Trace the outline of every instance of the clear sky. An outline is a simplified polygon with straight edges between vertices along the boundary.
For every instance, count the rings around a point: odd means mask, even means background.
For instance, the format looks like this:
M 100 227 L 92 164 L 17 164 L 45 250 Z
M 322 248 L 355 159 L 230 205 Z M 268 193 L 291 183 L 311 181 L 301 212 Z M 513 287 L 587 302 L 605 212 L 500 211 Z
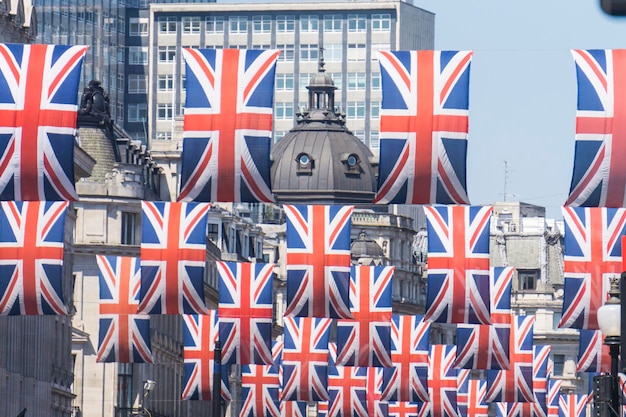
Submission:
M 560 208 L 568 195 L 573 167 L 577 84 L 571 49 L 611 49 L 626 48 L 626 17 L 606 16 L 599 7 L 599 0 L 532 0 L 514 1 L 492 0 L 414 0 L 413 4 L 435 14 L 435 50 L 474 50 L 470 80 L 470 107 L 468 157 L 468 193 L 472 204 L 484 205 L 503 200 L 506 189 L 506 200 L 518 200 L 547 207 L 547 217 L 562 218 Z

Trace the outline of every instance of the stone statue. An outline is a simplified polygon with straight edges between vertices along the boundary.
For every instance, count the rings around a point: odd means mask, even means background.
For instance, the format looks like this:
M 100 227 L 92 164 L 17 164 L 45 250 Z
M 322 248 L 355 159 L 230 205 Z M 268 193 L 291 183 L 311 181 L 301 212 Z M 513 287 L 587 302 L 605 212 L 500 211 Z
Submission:
M 96 121 L 100 124 L 111 123 L 111 119 L 108 95 L 101 86 L 100 82 L 96 80 L 91 80 L 87 88 L 84 89 L 81 100 L 78 112 L 79 118 L 85 121 Z

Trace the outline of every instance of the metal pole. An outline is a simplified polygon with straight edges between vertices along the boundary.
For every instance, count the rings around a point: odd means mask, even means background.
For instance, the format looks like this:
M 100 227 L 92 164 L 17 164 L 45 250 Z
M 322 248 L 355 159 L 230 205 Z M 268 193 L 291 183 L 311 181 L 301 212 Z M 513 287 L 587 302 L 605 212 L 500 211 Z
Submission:
M 605 339 L 605 344 L 609 346 L 609 351 L 611 359 L 611 385 L 610 400 L 611 414 L 617 417 L 620 417 L 621 413 L 621 405 L 619 385 L 619 381 L 618 368 L 619 368 L 618 361 L 620 349 L 620 336 L 607 336 Z
M 212 401 L 212 417 L 221 417 L 221 345 L 220 341 L 216 341 L 214 347 L 214 376 L 213 380 Z

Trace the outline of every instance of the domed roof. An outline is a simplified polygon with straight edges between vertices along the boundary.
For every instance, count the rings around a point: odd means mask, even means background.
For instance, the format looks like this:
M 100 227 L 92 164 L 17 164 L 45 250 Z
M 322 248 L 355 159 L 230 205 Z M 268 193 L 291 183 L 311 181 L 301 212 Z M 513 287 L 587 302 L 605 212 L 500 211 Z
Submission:
M 334 84 L 331 77 L 324 72 L 322 59 L 319 72 L 310 79 L 308 109 L 298 114 L 297 125 L 272 147 L 272 164 L 271 168 L 272 190 L 279 203 L 334 204 L 372 203 L 376 190 L 376 164 L 373 153 L 345 127 L 345 116 L 337 112 L 334 107 Z
M 357 239 L 352 242 L 350 249 L 351 256 L 353 260 L 358 260 L 362 258 L 366 258 L 376 260 L 382 260 L 385 256 L 384 252 L 380 245 L 373 240 L 368 237 L 365 231 L 361 231 L 358 236 Z

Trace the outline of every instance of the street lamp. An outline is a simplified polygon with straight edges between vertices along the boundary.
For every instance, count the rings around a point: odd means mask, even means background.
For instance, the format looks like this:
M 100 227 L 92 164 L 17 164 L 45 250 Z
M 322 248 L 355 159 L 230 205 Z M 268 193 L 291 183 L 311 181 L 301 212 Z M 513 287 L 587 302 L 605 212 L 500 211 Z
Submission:
M 611 370 L 609 378 L 604 377 L 610 387 L 610 392 L 609 407 L 611 416 L 621 417 L 621 405 L 619 385 L 618 366 L 621 338 L 620 340 L 621 326 L 621 307 L 619 283 L 619 276 L 610 277 L 609 299 L 598 309 L 597 314 L 598 325 L 602 333 L 605 337 L 604 342 L 609 347 L 609 351 L 611 359 Z M 596 397 L 602 390 L 596 389 Z M 598 400 L 606 402 L 606 398 L 598 398 Z M 596 383 L 597 388 L 600 382 Z
M 152 380 L 144 380 L 143 383 L 143 394 L 140 400 L 139 409 L 139 414 L 136 414 L 136 416 L 146 416 L 151 417 L 151 414 L 149 410 L 145 408 L 144 403 L 145 398 L 150 392 L 154 390 L 156 386 L 156 382 Z

